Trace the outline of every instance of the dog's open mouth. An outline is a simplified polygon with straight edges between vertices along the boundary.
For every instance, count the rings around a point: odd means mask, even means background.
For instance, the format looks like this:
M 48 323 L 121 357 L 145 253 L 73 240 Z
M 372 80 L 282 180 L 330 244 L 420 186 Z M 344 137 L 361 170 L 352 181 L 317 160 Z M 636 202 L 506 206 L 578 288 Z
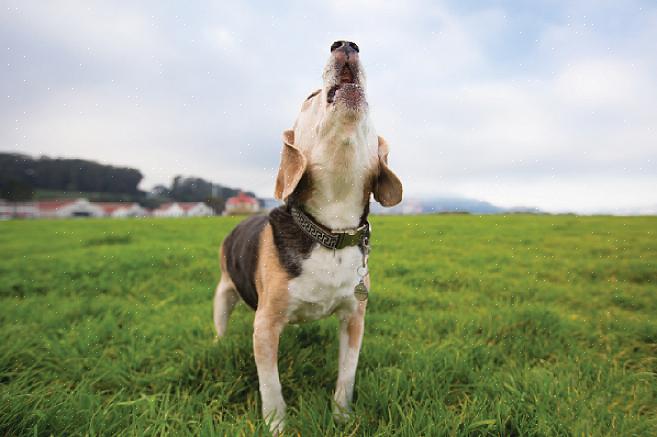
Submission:
M 354 75 L 349 65 L 345 64 L 340 73 L 340 84 L 350 83 L 354 83 Z
M 339 83 L 335 85 L 330 88 L 327 94 L 327 103 L 333 103 L 335 99 L 336 93 L 340 90 L 344 88 L 351 88 L 359 86 L 356 81 L 356 77 L 351 67 L 346 63 L 342 68 L 339 74 Z

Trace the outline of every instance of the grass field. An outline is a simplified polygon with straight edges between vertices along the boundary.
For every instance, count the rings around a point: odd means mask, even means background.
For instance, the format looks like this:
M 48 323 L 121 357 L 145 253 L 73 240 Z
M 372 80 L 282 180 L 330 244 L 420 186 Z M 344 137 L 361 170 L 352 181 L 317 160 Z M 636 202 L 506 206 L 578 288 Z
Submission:
M 330 401 L 337 370 L 337 323 L 333 319 L 286 329 L 281 342 L 280 371 L 289 412 L 287 434 L 308 436 L 331 435 L 495 435 L 518 436 L 584 435 L 603 436 L 657 435 L 657 218 L 629 218 L 554 216 L 467 216 L 373 217 L 372 289 L 357 380 L 353 419 L 343 426 L 332 423 Z M 158 434 L 225 435 L 267 434 L 259 413 L 256 371 L 252 357 L 251 328 L 253 313 L 242 305 L 235 311 L 226 339 L 214 344 L 210 305 L 218 276 L 217 248 L 238 218 L 187 219 L 20 221 L 0 223 L 0 435 Z

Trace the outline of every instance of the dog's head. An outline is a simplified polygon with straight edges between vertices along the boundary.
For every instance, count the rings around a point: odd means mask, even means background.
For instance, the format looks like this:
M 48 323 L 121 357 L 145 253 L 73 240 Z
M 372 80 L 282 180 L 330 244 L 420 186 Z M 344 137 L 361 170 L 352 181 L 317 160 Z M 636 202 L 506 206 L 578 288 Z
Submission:
M 346 133 L 366 124 L 368 120 L 368 107 L 365 91 L 366 82 L 364 70 L 360 61 L 359 47 L 354 43 L 346 41 L 336 41 L 331 45 L 329 58 L 323 70 L 323 87 L 310 95 L 304 102 L 294 127 L 297 135 L 297 143 L 305 149 L 317 143 L 318 136 L 328 136 L 336 128 Z
M 336 41 L 330 46 L 331 54 L 323 72 L 324 86 L 322 90 L 322 96 L 329 110 L 350 113 L 355 117 L 364 113 L 367 109 L 367 104 L 365 94 L 366 81 L 364 71 L 360 62 L 359 48 L 355 43 L 347 41 Z
M 347 41 L 336 41 L 331 45 L 329 58 L 323 72 L 323 87 L 310 95 L 304 102 L 293 129 L 283 132 L 284 144 L 276 184 L 275 197 L 284 201 L 292 194 L 308 168 L 317 163 L 312 162 L 316 154 L 312 151 L 324 148 L 331 148 L 346 141 L 354 142 L 368 155 L 371 168 L 363 168 L 363 172 L 375 172 L 376 176 L 372 189 L 375 199 L 385 206 L 393 206 L 401 201 L 402 193 L 401 183 L 395 174 L 387 166 L 388 146 L 383 138 L 377 137 L 369 118 L 368 104 L 366 97 L 366 82 L 365 73 L 360 60 L 360 49 L 355 43 Z

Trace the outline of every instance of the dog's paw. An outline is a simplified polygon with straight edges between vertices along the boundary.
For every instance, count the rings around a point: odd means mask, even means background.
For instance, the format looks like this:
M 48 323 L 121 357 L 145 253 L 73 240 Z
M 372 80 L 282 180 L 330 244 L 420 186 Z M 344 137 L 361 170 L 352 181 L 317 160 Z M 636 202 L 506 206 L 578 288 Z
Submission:
M 284 417 L 279 417 L 281 418 L 274 417 L 269 423 L 269 427 L 270 431 L 274 437 L 276 437 L 282 434 L 284 430 L 285 426 L 285 422 Z
M 333 406 L 333 410 L 332 415 L 335 422 L 343 424 L 349 421 L 352 417 L 352 412 L 350 406 L 341 406 L 334 402 Z
M 270 432 L 275 436 L 279 435 L 283 432 L 285 425 L 285 413 L 286 407 L 285 403 L 281 400 L 263 411 L 263 416 L 265 420 L 269 425 Z

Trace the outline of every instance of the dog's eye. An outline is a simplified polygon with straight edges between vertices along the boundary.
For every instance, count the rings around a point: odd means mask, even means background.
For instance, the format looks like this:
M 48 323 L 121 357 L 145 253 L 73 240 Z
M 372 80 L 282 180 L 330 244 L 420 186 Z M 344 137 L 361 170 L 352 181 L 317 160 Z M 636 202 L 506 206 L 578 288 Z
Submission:
M 306 98 L 306 101 L 309 100 L 317 95 L 322 91 L 320 90 L 316 90 L 318 91 L 315 91 Z
M 332 52 L 338 48 L 342 46 L 342 41 L 336 41 L 331 45 L 330 50 Z
M 358 53 L 359 52 L 359 48 L 358 45 L 352 42 L 349 42 L 349 46 L 353 49 Z

